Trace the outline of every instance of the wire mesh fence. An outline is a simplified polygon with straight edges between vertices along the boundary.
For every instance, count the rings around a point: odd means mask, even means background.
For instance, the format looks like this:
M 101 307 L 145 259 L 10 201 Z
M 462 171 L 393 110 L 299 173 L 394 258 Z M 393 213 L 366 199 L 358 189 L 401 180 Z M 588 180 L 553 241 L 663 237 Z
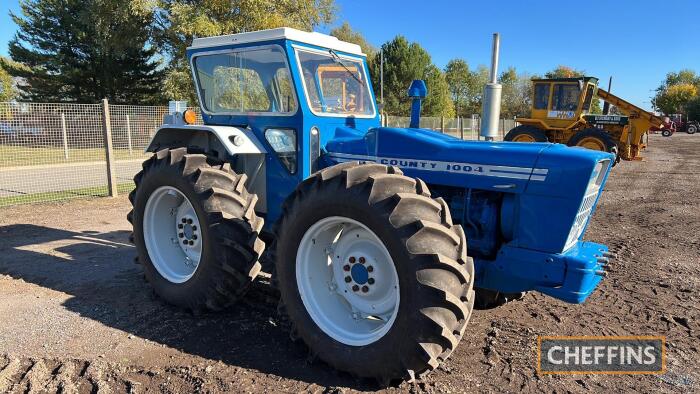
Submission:
M 168 106 L 143 106 L 96 104 L 60 104 L 0 102 L 0 206 L 32 202 L 61 200 L 75 197 L 106 196 L 110 194 L 110 186 L 118 193 L 128 193 L 133 187 L 133 176 L 140 170 L 142 161 L 148 157 L 144 150 L 169 110 Z M 423 117 L 419 126 L 470 140 L 477 140 L 479 132 L 479 118 L 451 119 Z M 408 117 L 388 116 L 385 122 L 389 127 L 408 127 L 410 121 Z M 501 120 L 500 137 L 515 125 L 514 120 Z M 107 150 L 111 152 L 111 160 L 107 160 Z M 200 115 L 197 122 L 203 122 Z
M 452 118 L 430 117 L 421 117 L 419 127 L 429 129 L 447 134 L 466 140 L 480 140 L 479 136 L 481 123 L 479 116 L 475 116 L 467 118 Z M 496 140 L 501 141 L 507 132 L 518 125 L 515 119 L 500 119 L 498 126 L 498 134 Z M 408 127 L 410 123 L 410 117 L 389 116 L 386 116 L 385 124 L 390 127 Z
M 105 121 L 111 126 L 109 138 L 112 143 L 113 170 L 115 182 L 113 186 L 117 192 L 128 192 L 133 186 L 132 179 L 146 156 L 143 152 L 151 137 L 168 111 L 168 107 L 109 105 L 106 119 L 103 104 L 72 104 L 16 103 L 0 103 L 0 206 L 31 202 L 60 200 L 73 197 L 96 196 L 108 196 L 109 182 L 107 168 L 107 137 Z

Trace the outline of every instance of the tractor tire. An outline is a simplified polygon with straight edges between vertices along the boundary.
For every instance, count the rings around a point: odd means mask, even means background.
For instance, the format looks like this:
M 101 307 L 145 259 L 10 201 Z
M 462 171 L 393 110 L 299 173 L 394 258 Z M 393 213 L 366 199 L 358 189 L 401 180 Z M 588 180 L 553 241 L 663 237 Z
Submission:
M 607 152 L 615 154 L 616 158 L 614 162 L 617 163 L 619 160 L 619 155 L 618 146 L 611 136 L 611 135 L 602 130 L 595 128 L 589 128 L 580 131 L 570 138 L 566 145 L 573 147 L 581 147 L 589 149 Z
M 275 281 L 280 291 L 280 311 L 291 326 L 291 337 L 303 340 L 309 348 L 312 358 L 317 357 L 337 369 L 361 378 L 373 378 L 385 386 L 395 379 L 412 379 L 433 370 L 450 355 L 461 339 L 473 308 L 474 296 L 473 286 L 474 274 L 473 260 L 467 256 L 466 238 L 460 225 L 453 225 L 448 206 L 442 198 L 432 199 L 425 183 L 419 179 L 405 177 L 397 167 L 349 162 L 324 169 L 302 182 L 283 204 L 283 214 L 275 227 L 276 251 Z
M 695 134 L 698 130 L 699 129 L 698 124 L 693 123 L 689 123 L 686 129 L 686 133 L 689 134 Z
M 510 130 L 504 137 L 504 141 L 521 142 L 548 142 L 548 139 L 546 133 L 540 129 L 536 127 L 528 125 L 520 125 Z
M 673 133 L 673 131 L 669 129 L 663 129 L 661 133 L 663 137 L 671 137 Z
M 222 164 L 203 154 L 190 153 L 186 148 L 160 150 L 143 163 L 143 169 L 134 178 L 136 188 L 128 195 L 134 209 L 126 216 L 133 226 L 133 240 L 147 280 L 151 283 L 156 294 L 169 303 L 196 312 L 223 309 L 241 297 L 260 270 L 259 258 L 265 246 L 258 236 L 264 221 L 253 212 L 258 197 L 245 189 L 246 175 L 239 175 L 232 171 L 228 163 Z

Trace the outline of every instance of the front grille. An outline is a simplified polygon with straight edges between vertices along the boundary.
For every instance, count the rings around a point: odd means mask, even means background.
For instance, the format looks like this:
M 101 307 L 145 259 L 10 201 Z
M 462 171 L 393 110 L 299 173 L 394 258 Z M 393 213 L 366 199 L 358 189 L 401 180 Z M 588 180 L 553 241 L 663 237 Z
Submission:
M 598 197 L 603 185 L 602 181 L 607 171 L 606 161 L 602 161 L 603 165 L 599 170 L 598 173 L 591 176 L 592 181 L 589 184 L 584 197 L 569 234 L 564 250 L 567 250 L 575 244 L 582 234 L 590 217 Z

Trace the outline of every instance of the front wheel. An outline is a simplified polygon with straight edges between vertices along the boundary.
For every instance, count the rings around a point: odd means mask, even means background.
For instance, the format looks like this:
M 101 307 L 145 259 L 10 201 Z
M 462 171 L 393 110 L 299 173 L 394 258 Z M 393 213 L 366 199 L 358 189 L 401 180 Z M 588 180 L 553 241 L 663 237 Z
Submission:
M 275 275 L 280 290 L 282 309 L 293 325 L 292 331 L 306 343 L 312 353 L 336 368 L 360 377 L 375 378 L 382 382 L 418 376 L 435 368 L 449 356 L 461 339 L 473 307 L 473 263 L 466 253 L 466 239 L 461 226 L 452 224 L 448 208 L 443 199 L 432 199 L 423 181 L 403 176 L 397 168 L 374 164 L 344 163 L 324 170 L 303 182 L 284 204 L 284 213 L 277 226 Z
M 540 129 L 530 125 L 519 125 L 509 131 L 504 138 L 504 141 L 519 142 L 548 142 L 548 139 L 546 133 Z
M 693 123 L 688 125 L 686 130 L 687 134 L 695 134 L 698 130 L 698 125 Z

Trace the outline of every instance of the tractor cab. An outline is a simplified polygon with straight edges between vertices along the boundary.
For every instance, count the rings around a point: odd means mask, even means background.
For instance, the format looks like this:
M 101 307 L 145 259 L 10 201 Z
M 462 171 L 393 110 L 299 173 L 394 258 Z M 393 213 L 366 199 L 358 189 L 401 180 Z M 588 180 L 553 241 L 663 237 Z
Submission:
M 590 110 L 593 98 L 597 88 L 598 79 L 593 77 L 576 78 L 538 79 L 533 79 L 533 97 L 531 118 L 544 120 L 553 127 L 566 127 L 579 119 L 583 114 L 587 114 Z

